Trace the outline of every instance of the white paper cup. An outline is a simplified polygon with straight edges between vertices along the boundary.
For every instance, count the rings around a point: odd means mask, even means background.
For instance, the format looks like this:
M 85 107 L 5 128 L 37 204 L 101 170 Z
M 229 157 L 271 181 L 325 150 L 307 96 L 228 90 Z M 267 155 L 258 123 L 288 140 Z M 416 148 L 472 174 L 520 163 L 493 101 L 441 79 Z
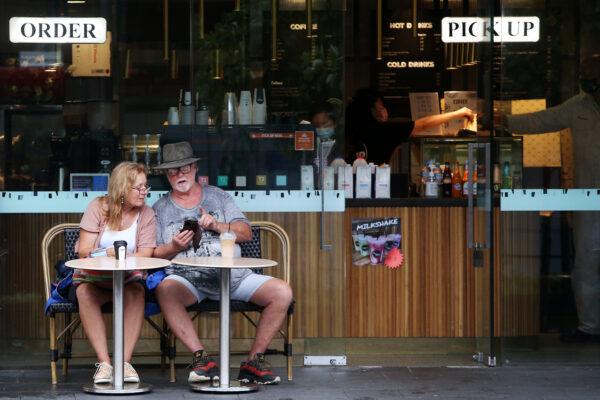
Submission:
M 222 232 L 219 238 L 220 239 L 221 253 L 222 257 L 227 258 L 233 258 L 235 253 L 235 243 L 236 237 L 235 233 L 230 231 L 226 232 Z
M 167 120 L 169 125 L 179 125 L 180 121 L 179 116 L 179 112 L 177 107 L 170 107 L 168 111 L 168 116 Z

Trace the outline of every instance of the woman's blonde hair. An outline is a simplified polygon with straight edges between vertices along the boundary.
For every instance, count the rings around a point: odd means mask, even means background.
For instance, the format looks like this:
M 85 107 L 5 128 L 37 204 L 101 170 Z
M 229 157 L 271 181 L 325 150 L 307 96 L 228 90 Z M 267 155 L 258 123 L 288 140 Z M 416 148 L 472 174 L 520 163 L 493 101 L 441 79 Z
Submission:
M 137 177 L 141 173 L 147 174 L 147 169 L 144 164 L 131 162 L 120 162 L 113 170 L 110 176 L 108 187 L 108 192 L 105 198 L 105 204 L 107 205 L 106 218 L 108 228 L 112 230 L 119 230 L 121 225 L 122 212 L 125 201 Z

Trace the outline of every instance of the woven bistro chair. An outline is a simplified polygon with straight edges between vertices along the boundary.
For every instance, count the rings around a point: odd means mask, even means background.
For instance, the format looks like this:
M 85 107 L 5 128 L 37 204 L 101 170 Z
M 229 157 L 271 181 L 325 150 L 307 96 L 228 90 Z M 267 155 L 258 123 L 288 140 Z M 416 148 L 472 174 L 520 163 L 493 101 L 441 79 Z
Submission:
M 261 242 L 261 234 L 266 234 L 275 238 L 281 257 L 280 263 L 282 274 L 281 279 L 290 284 L 290 240 L 285 230 L 280 226 L 274 223 L 265 221 L 251 221 L 252 231 L 252 240 L 239 243 L 242 257 L 261 258 L 262 251 Z M 290 382 L 293 378 L 292 363 L 293 359 L 292 338 L 292 318 L 294 311 L 295 300 L 288 309 L 284 326 L 279 332 L 283 340 L 283 349 L 279 350 L 273 349 L 267 349 L 266 354 L 283 354 L 286 358 L 287 378 Z M 230 308 L 231 312 L 240 312 L 254 327 L 258 326 L 256 321 L 250 313 L 260 313 L 264 308 L 249 302 L 231 300 Z M 189 312 L 195 312 L 194 319 L 204 312 L 219 313 L 219 301 L 206 299 L 187 308 Z M 168 351 L 170 368 L 170 382 L 176 382 L 175 364 L 176 350 L 176 338 L 169 329 L 169 347 Z M 240 352 L 233 352 L 230 354 L 240 354 Z M 257 273 L 262 273 L 262 270 L 256 270 Z
M 78 313 L 78 305 L 67 301 L 53 304 L 48 307 L 50 351 L 51 361 L 51 374 L 52 384 L 56 385 L 58 381 L 56 362 L 62 358 L 62 372 L 65 377 L 68 373 L 69 359 L 73 357 L 72 352 L 72 337 L 81 322 Z M 63 260 L 69 260 L 77 258 L 75 251 L 75 244 L 79 236 L 79 223 L 63 223 L 50 228 L 44 235 L 41 246 L 44 281 L 44 302 L 51 296 L 51 284 L 55 277 L 54 265 L 51 261 L 51 250 L 55 250 L 60 238 L 64 239 Z M 154 352 L 144 353 L 136 352 L 137 357 L 148 355 L 155 356 L 160 355 L 162 368 L 166 368 L 167 344 L 168 336 L 166 332 L 166 321 L 162 328 L 154 321 L 147 317 L 146 321 L 160 334 L 160 353 Z M 64 325 L 60 327 L 60 332 L 58 332 L 57 316 L 61 314 L 64 316 Z M 101 310 L 106 313 L 112 312 L 112 303 L 106 303 Z M 90 352 L 86 354 L 78 354 L 77 357 L 94 357 Z M 62 339 L 63 347 L 61 352 L 59 349 L 59 343 Z

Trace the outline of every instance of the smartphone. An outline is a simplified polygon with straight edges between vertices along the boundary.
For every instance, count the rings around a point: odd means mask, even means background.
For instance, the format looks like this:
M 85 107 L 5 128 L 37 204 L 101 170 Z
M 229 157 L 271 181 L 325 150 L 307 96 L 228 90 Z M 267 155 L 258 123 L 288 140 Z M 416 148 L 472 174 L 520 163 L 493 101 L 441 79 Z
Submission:
M 185 219 L 183 226 L 181 230 L 181 232 L 188 230 L 189 230 L 195 233 L 197 232 L 199 227 L 198 222 L 197 220 L 187 219 L 186 221 Z
M 98 257 L 107 256 L 107 250 L 104 248 L 96 248 L 98 249 L 94 249 L 90 254 L 90 257 L 95 258 L 93 257 Z

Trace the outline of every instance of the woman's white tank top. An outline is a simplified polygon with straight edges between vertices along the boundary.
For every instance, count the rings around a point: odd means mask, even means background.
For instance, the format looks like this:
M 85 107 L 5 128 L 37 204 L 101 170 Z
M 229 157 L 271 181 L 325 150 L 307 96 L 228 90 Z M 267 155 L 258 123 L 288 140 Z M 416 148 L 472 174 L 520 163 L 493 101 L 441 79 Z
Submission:
M 119 231 L 115 231 L 111 230 L 107 227 L 104 232 L 100 240 L 100 247 L 105 248 L 112 247 L 114 242 L 119 240 L 123 240 L 127 242 L 127 254 L 133 254 L 135 249 L 137 230 L 138 221 L 139 213 L 135 219 L 133 224 L 128 228 L 124 230 Z

